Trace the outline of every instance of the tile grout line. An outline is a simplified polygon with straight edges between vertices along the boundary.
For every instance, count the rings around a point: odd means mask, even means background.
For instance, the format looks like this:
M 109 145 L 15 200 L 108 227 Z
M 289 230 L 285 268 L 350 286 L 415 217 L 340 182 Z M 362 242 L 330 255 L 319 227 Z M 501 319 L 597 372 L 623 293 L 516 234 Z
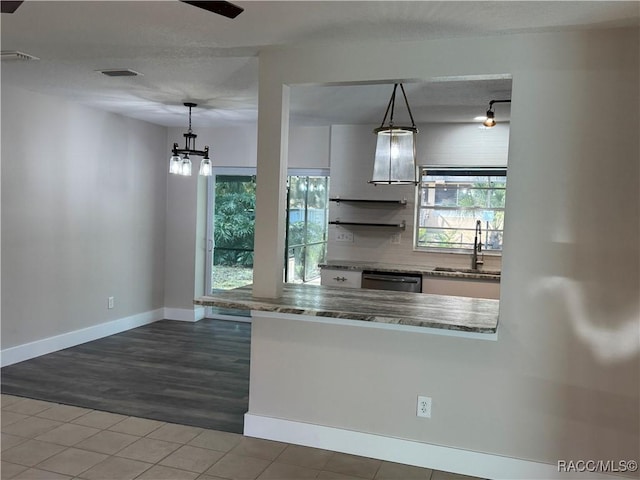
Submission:
M 30 441 L 39 442 L 62 448 L 62 450 L 40 460 L 33 465 L 25 465 L 31 461 L 25 459 L 20 463 L 13 460 L 6 462 L 27 469 L 35 469 L 60 475 L 68 475 L 43 467 L 49 460 L 72 449 L 84 452 L 105 456 L 101 460 L 70 477 L 81 479 L 86 472 L 111 459 L 120 459 L 134 461 L 148 466 L 133 478 L 139 478 L 154 467 L 170 469 L 187 474 L 196 478 L 217 475 L 208 471 L 231 454 L 240 457 L 266 460 L 266 465 L 258 470 L 253 478 L 258 479 L 270 468 L 275 464 L 306 469 L 310 473 L 315 472 L 315 478 L 325 473 L 345 474 L 327 468 L 331 459 L 338 455 L 347 455 L 338 452 L 282 442 L 274 442 L 284 446 L 273 458 L 268 458 L 269 446 L 263 456 L 246 453 L 253 441 L 266 442 L 270 441 L 248 437 L 239 434 L 175 423 L 142 418 L 129 415 L 116 414 L 99 410 L 89 409 L 79 415 L 71 417 L 66 420 L 57 420 L 41 416 L 45 412 L 64 405 L 53 402 L 49 402 L 20 397 L 14 397 L 17 399 L 6 405 L 3 400 L 2 412 L 11 412 L 25 417 L 2 427 L 3 433 L 19 439 L 19 443 L 13 445 L 1 453 L 4 458 L 5 453 L 21 446 Z M 161 463 L 184 447 L 190 447 L 213 452 L 222 455 L 202 471 L 192 470 L 184 466 L 194 464 L 165 465 Z M 174 449 L 154 461 L 126 457 L 117 455 L 124 450 L 143 439 L 173 445 Z M 130 436 L 136 438 L 129 443 L 111 453 L 91 450 L 80 446 L 83 442 L 87 442 L 102 433 L 110 433 Z M 87 437 L 81 439 L 70 445 L 57 443 L 62 437 L 53 436 L 54 440 L 37 440 L 37 438 L 64 426 L 77 427 L 81 431 L 83 427 L 98 430 Z M 304 463 L 295 463 L 295 455 L 288 461 L 282 457 L 288 449 L 296 447 L 308 448 L 312 451 L 324 451 L 329 453 L 320 466 L 305 465 Z M 36 434 L 25 437 L 4 431 L 6 427 L 30 419 L 38 421 L 55 423 L 56 424 Z M 109 425 L 108 418 L 104 426 L 96 426 L 84 425 L 75 422 L 81 418 L 96 413 L 103 413 L 124 417 Z M 232 436 L 229 441 L 212 437 L 210 445 L 224 445 L 233 444 L 228 450 L 223 451 L 191 443 L 207 432 Z M 21 402 L 29 402 L 34 401 L 51 404 L 44 409 L 30 414 L 14 412 L 5 408 Z M 139 427 L 140 431 L 146 430 L 144 422 L 154 422 L 158 424 L 142 435 L 138 432 L 132 433 L 125 431 L 111 430 L 128 421 L 140 421 L 144 423 L 138 425 L 134 424 L 130 427 L 132 431 Z M 367 457 L 355 456 L 361 459 L 375 460 L 379 462 L 372 476 L 364 476 L 363 470 L 357 474 L 349 474 L 354 477 L 375 479 L 380 473 L 385 461 Z M 179 430 L 163 432 L 156 438 L 151 437 L 162 429 L 171 426 L 187 428 L 186 433 Z M 432 480 L 437 473 L 432 469 L 423 469 L 429 473 L 424 476 L 425 480 Z M 237 453 L 233 453 L 244 441 L 249 444 Z M 186 438 L 182 441 L 177 441 L 173 438 Z M 240 440 L 235 440 L 233 436 L 237 436 Z M 141 455 L 147 452 L 143 448 Z M 471 477 L 464 477 L 470 480 L 475 480 Z M 203 439 L 205 444 L 210 439 Z M 27 410 L 30 406 L 25 404 Z M 23 475 L 21 471 L 17 476 Z M 189 438 L 190 433 L 194 434 Z M 1 398 L 5 398 L 4 393 Z M 176 437 L 172 435 L 182 435 Z

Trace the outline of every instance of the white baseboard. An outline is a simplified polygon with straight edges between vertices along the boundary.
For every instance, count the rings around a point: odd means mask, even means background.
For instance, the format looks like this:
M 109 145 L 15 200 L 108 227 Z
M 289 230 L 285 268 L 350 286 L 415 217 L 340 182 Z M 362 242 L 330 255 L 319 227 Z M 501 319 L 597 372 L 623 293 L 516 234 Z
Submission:
M 166 306 L 164 309 L 164 319 L 180 321 L 195 322 L 205 318 L 205 307 L 201 306 L 197 306 L 190 309 L 167 308 Z
M 585 479 L 585 473 L 559 473 L 556 465 L 424 443 L 408 440 L 342 429 L 251 414 L 247 413 L 244 418 L 244 435 L 254 437 L 323 449 L 399 463 L 488 479 L 503 480 L 540 480 L 568 480 Z M 587 473 L 589 480 L 620 480 L 627 477 L 597 473 Z
M 5 349 L 0 352 L 0 363 L 2 367 L 10 365 L 43 355 L 101 338 L 151 323 L 163 319 L 164 309 L 158 309 L 122 318 L 85 328 Z

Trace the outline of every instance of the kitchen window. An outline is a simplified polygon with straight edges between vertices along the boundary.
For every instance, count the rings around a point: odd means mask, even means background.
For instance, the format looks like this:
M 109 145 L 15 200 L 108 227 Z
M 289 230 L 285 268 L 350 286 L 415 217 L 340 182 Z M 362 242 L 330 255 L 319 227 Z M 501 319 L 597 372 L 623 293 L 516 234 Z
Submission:
M 506 168 L 433 167 L 424 166 L 419 168 L 419 179 L 416 207 L 415 249 L 420 250 L 472 253 L 477 221 L 481 221 L 481 236 L 478 240 L 482 243 L 483 252 L 500 254 L 502 250 L 505 207 L 506 181 Z

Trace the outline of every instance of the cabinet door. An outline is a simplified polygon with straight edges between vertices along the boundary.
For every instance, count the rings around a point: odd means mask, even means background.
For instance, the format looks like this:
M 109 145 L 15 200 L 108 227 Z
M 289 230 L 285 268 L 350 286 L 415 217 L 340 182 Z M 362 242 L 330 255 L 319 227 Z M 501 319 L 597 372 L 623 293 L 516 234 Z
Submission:
M 473 279 L 454 279 L 437 277 L 424 275 L 422 285 L 422 293 L 480 298 L 495 299 L 500 299 L 500 283 L 496 281 L 485 281 Z
M 322 269 L 321 274 L 321 284 L 327 286 L 336 286 L 346 288 L 361 288 L 361 280 L 362 274 L 360 271 L 356 271 L 333 269 Z

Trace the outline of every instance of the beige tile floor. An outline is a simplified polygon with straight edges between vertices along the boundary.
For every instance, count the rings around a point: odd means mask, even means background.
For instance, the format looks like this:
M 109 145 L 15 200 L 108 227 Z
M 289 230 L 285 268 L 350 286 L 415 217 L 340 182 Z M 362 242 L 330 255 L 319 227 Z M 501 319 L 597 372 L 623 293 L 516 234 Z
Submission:
M 474 480 L 469 477 L 328 451 L 247 437 L 241 435 L 156 421 L 7 395 L 1 395 L 1 479 L 81 480 L 193 480 L 298 480 L 309 479 L 332 480 L 360 480 L 365 479 L 388 480 Z

